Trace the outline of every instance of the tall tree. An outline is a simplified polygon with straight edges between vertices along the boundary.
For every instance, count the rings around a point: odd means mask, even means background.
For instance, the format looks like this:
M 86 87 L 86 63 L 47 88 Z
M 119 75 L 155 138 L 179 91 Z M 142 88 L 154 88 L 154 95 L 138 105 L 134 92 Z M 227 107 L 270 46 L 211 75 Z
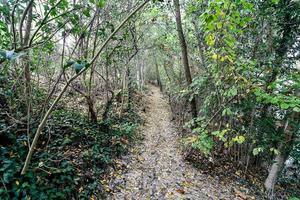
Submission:
M 184 66 L 186 80 L 188 85 L 190 85 L 192 82 L 192 78 L 189 63 L 188 59 L 188 55 L 187 46 L 185 38 L 183 31 L 182 24 L 180 8 L 179 0 L 173 0 L 175 11 L 176 17 L 176 21 L 177 29 L 179 40 L 181 46 L 182 58 L 183 68 Z M 191 109 L 192 115 L 194 118 L 197 117 L 197 107 L 195 98 L 193 97 L 191 100 Z

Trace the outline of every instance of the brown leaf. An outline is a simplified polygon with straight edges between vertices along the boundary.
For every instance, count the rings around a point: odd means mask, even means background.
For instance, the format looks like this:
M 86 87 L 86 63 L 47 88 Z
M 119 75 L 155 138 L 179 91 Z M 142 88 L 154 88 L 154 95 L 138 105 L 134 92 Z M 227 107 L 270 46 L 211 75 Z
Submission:
M 176 189 L 176 193 L 177 192 L 181 194 L 185 194 L 185 191 L 184 190 L 179 188 L 180 189 Z

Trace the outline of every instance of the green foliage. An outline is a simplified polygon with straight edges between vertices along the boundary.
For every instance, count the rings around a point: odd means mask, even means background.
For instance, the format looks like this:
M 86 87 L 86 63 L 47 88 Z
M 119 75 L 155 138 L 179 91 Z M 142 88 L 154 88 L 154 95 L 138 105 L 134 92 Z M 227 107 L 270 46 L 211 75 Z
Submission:
M 188 120 L 189 127 L 194 132 L 186 140 L 187 145 L 198 150 L 206 156 L 210 153 L 236 165 L 250 169 L 253 163 L 266 170 L 264 163 L 272 164 L 272 158 L 280 153 L 291 156 L 295 160 L 299 151 L 298 139 L 300 102 L 299 97 L 299 51 L 300 17 L 299 13 L 300 3 L 296 1 L 232 1 L 228 0 L 206 1 L 191 0 L 186 2 L 186 9 L 182 18 L 185 28 L 185 35 L 188 42 L 190 67 L 194 76 L 192 84 L 187 87 L 182 69 L 180 56 L 174 63 L 175 53 L 180 54 L 175 32 L 170 30 L 175 26 L 170 22 L 163 26 L 162 21 L 169 18 L 157 18 L 159 30 L 153 30 L 164 54 L 160 58 L 160 74 L 171 103 L 174 116 L 178 117 L 180 122 Z M 196 99 L 198 106 L 198 118 L 192 119 L 186 116 L 191 108 L 186 108 L 188 100 Z M 283 186 L 289 182 L 293 188 L 299 183 L 284 176 Z M 162 27 L 168 27 L 167 33 Z M 153 9 L 150 14 L 157 12 Z
M 28 150 L 26 137 L 23 135 L 12 137 L 12 145 L 1 147 L 1 165 L 0 172 L 1 180 L 5 187 L 0 189 L 0 199 L 26 198 L 35 199 L 65 199 L 73 198 L 88 199 L 93 194 L 101 195 L 101 182 L 100 184 L 101 176 L 105 170 L 106 166 L 113 163 L 113 159 L 126 151 L 128 144 L 134 137 L 134 133 L 137 126 L 136 121 L 130 121 L 136 114 L 129 114 L 133 116 L 123 119 L 113 117 L 108 121 L 98 124 L 92 124 L 86 120 L 83 116 L 77 113 L 62 109 L 54 112 L 42 137 L 37 152 L 34 157 L 30 171 L 23 178 L 19 175 L 23 162 Z M 51 140 L 48 139 L 51 134 Z
M 298 200 L 300 199 L 296 197 L 292 197 L 287 200 Z
M 226 132 L 227 134 L 229 130 L 227 129 L 225 129 L 221 131 L 215 131 L 211 133 L 213 135 L 220 139 L 221 141 L 226 142 L 227 140 L 227 138 L 225 136 Z
M 210 154 L 213 147 L 214 143 L 213 139 L 207 132 L 200 128 L 195 128 L 197 129 L 193 129 L 193 132 L 197 134 L 197 135 L 189 137 L 185 139 L 185 143 L 186 145 L 190 145 L 193 148 L 199 150 L 206 156 L 207 156 Z
M 265 150 L 270 149 L 271 154 L 279 151 L 274 145 L 283 140 L 284 133 L 278 128 L 278 124 L 284 125 L 284 118 L 290 117 L 292 112 L 299 112 L 300 101 L 295 91 L 299 90 L 299 72 L 291 67 L 266 86 L 269 77 L 267 75 L 261 76 L 255 76 L 258 74 L 264 74 L 264 70 L 270 70 L 268 64 L 276 62 L 274 59 L 263 58 L 268 59 L 265 69 L 258 65 L 256 57 L 251 57 L 246 53 L 253 47 L 242 43 L 247 40 L 251 43 L 253 39 L 251 35 L 245 34 L 244 30 L 252 31 L 250 29 L 261 28 L 254 21 L 253 13 L 257 13 L 257 18 L 265 16 L 265 13 L 261 10 L 269 9 L 278 16 L 277 21 L 270 21 L 280 27 L 284 11 L 278 7 L 274 10 L 273 5 L 263 4 L 258 4 L 248 1 L 242 1 L 234 2 L 225 0 L 223 1 L 216 1 L 201 5 L 194 4 L 190 4 L 189 13 L 192 16 L 198 13 L 200 8 L 206 10 L 199 16 L 201 29 L 206 47 L 202 47 L 205 51 L 205 55 L 209 56 L 207 60 L 207 69 L 194 79 L 190 89 L 190 95 L 202 95 L 201 103 L 200 116 L 195 125 L 202 127 L 209 120 L 207 133 L 221 119 L 220 129 L 211 133 L 229 148 L 234 141 L 240 145 L 246 142 L 252 143 L 254 147 L 252 150 L 254 155 L 257 155 Z M 262 113 L 255 111 L 267 107 L 271 107 L 275 114 Z M 258 46 L 256 51 L 265 51 L 264 46 Z M 283 6 L 281 1 L 272 3 Z M 291 34 L 296 34 L 297 29 L 293 29 Z M 293 4 L 293 9 L 299 5 Z M 279 113 L 285 113 L 281 117 Z M 293 40 L 293 38 L 289 38 L 286 40 Z M 263 120 L 259 117 L 264 116 Z M 290 65 L 294 65 L 291 61 Z
M 49 168 L 53 163 L 49 162 L 42 164 L 41 163 L 37 166 L 35 165 L 34 169 L 29 171 L 25 176 L 20 177 L 20 171 L 23 164 L 23 159 L 27 152 L 28 148 L 25 144 L 26 138 L 20 137 L 16 138 L 16 142 L 14 145 L 6 147 L 1 147 L 1 160 L 2 162 L 0 170 L 1 177 L 2 183 L 6 186 L 0 190 L 0 198 L 3 199 L 29 198 L 34 199 L 61 199 L 65 197 L 69 196 L 76 191 L 75 179 L 76 175 L 74 166 L 68 161 L 63 161 L 59 163 L 55 166 L 55 170 L 51 170 L 51 173 L 46 173 Z M 46 159 L 50 155 L 47 153 L 40 153 L 41 159 Z M 45 171 L 39 171 L 43 169 L 44 167 Z
M 105 0 L 98 0 L 97 6 L 100 8 L 103 8 L 105 5 Z
M 270 94 L 265 92 L 260 88 L 259 88 L 255 90 L 255 94 L 257 98 L 257 100 L 266 104 L 271 104 L 275 106 L 277 106 L 283 110 L 289 110 L 289 109 L 295 112 L 300 112 L 300 99 L 296 96 L 288 94 L 282 94 L 281 91 L 274 94 Z M 299 86 L 298 89 L 300 88 Z
M 134 139 L 134 131 L 139 121 L 131 102 L 125 103 L 126 99 L 132 98 L 132 94 L 124 95 L 125 92 L 131 93 L 132 88 L 145 89 L 138 82 L 143 82 L 145 73 L 149 80 L 160 81 L 171 103 L 174 116 L 182 124 L 189 120 L 193 133 L 186 140 L 187 145 L 202 152 L 203 156 L 216 155 L 224 156 L 223 152 L 230 152 L 227 159 L 243 166 L 270 162 L 277 153 L 287 153 L 299 164 L 299 115 L 300 108 L 299 93 L 299 71 L 295 66 L 295 61 L 299 60 L 300 2 L 277 0 L 259 1 L 241 0 L 237 1 L 225 0 L 206 1 L 196 0 L 187 0 L 183 6 L 182 19 L 188 50 L 189 63 L 194 80 L 188 87 L 184 78 L 185 72 L 182 67 L 180 54 L 181 50 L 170 3 L 159 0 L 153 0 L 140 16 L 135 15 L 122 32 L 114 37 L 103 53 L 93 66 L 93 70 L 83 74 L 72 86 L 81 91 L 83 95 L 75 95 L 72 89 L 66 90 L 69 101 L 56 107 L 41 136 L 28 173 L 23 178 L 19 175 L 28 150 L 28 145 L 37 129 L 38 123 L 65 81 L 73 75 L 89 67 L 87 60 L 93 58 L 99 46 L 124 18 L 130 9 L 136 6 L 130 1 L 89 0 L 72 3 L 67 0 L 49 0 L 40 5 L 34 3 L 30 37 L 33 46 L 23 46 L 25 31 L 29 16 L 25 16 L 22 35 L 19 31 L 20 23 L 28 1 L 21 0 L 17 5 L 14 1 L 6 1 L 0 4 L 0 53 L 0 152 L 0 199 L 87 199 L 94 195 L 100 198 L 103 189 L 99 180 L 108 165 L 113 163 L 114 158 L 125 152 L 130 141 Z M 112 101 L 106 121 L 90 123 L 83 115 L 78 113 L 94 107 L 97 112 L 102 107 L 101 100 L 109 100 L 110 92 L 127 87 L 116 102 Z M 190 110 L 188 102 L 197 99 L 199 118 L 191 119 L 188 114 Z M 113 108 L 119 101 L 125 114 L 118 116 Z M 24 66 L 29 66 L 30 81 L 24 78 Z M 298 183 L 294 177 L 290 179 L 285 176 L 281 178 L 291 183 Z M 139 55 L 136 59 L 130 55 L 139 50 Z M 22 58 L 26 51 L 26 60 Z M 130 106 L 126 111 L 125 104 Z M 67 44 L 61 49 L 63 43 Z
M 7 25 L 2 21 L 0 21 L 0 35 L 1 39 L 0 44 L 0 49 L 4 48 L 8 48 L 7 47 L 9 43 L 9 37 Z M 1 5 L 0 4 L 0 10 L 5 8 L 1 7 Z
M 72 65 L 76 73 L 78 73 L 83 69 L 87 67 L 87 65 L 85 61 L 78 61 L 76 62 Z

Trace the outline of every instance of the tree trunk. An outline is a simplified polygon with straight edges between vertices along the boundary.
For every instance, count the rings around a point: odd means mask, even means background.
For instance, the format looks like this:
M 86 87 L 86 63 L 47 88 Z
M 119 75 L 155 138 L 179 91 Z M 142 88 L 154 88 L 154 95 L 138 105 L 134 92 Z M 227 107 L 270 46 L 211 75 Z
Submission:
M 138 75 L 139 79 L 138 77 L 139 82 L 138 85 L 139 87 L 137 88 L 141 89 L 142 87 L 142 67 L 143 61 L 137 60 L 139 61 L 138 64 Z M 127 75 L 130 76 L 130 74 Z
M 97 123 L 97 115 L 94 108 L 94 102 L 91 96 L 87 96 L 86 100 L 87 100 L 88 108 L 90 115 L 92 124 L 93 123 Z
M 268 175 L 267 179 L 265 181 L 264 185 L 269 194 L 273 194 L 274 187 L 276 183 L 277 179 L 278 176 L 280 172 L 283 167 L 285 160 L 285 156 L 281 152 L 277 154 L 274 160 Z
M 289 122 L 288 118 L 284 126 L 285 141 L 282 142 L 279 146 L 279 152 L 275 157 L 267 178 L 265 181 L 264 185 L 268 193 L 272 196 L 273 194 L 274 187 L 277 181 L 277 179 L 280 173 L 283 168 L 285 161 L 287 158 L 290 152 L 293 145 L 294 137 L 294 135 L 297 130 L 292 127 Z M 299 114 L 295 113 L 293 113 L 291 119 L 292 120 L 296 120 L 296 122 L 299 122 Z
M 160 88 L 160 91 L 162 91 L 162 85 L 160 77 L 159 68 L 156 57 L 153 53 L 153 56 L 155 60 L 156 74 L 157 83 Z
M 175 9 L 176 17 L 177 32 L 178 32 L 179 39 L 181 46 L 182 56 L 182 60 L 185 72 L 186 80 L 188 85 L 190 85 L 192 82 L 192 78 L 189 65 L 188 56 L 187 47 L 183 31 L 182 26 L 180 9 L 179 0 L 173 0 Z M 195 119 L 197 116 L 197 108 L 195 98 L 192 98 L 191 102 L 191 109 L 192 115 Z
M 126 75 L 128 79 L 127 85 L 128 91 L 128 110 L 131 110 L 131 106 L 133 94 L 133 80 L 131 76 L 131 70 L 129 65 L 127 68 L 127 70 Z
M 30 145 L 30 139 L 31 135 L 30 130 L 31 108 L 31 82 L 30 65 L 30 61 L 28 52 L 24 58 L 24 69 L 25 89 L 25 95 L 27 110 L 27 132 L 28 148 Z M 32 1 L 28 3 L 27 9 L 28 7 L 28 12 L 29 13 L 25 13 L 24 18 L 27 14 L 27 21 L 25 31 L 24 41 L 23 39 L 24 38 L 20 38 L 22 47 L 28 45 L 29 41 L 30 34 L 31 30 L 33 13 L 32 11 L 33 6 L 33 2 Z M 22 32 L 22 27 L 20 29 Z M 23 41 L 25 42 L 23 44 L 22 41 Z

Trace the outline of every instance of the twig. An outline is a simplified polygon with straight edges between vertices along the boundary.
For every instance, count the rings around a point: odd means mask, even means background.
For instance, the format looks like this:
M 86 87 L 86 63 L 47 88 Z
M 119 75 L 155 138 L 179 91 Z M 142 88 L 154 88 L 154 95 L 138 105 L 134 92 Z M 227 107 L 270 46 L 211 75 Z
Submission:
M 52 173 L 43 169 L 39 167 L 37 167 L 35 168 L 45 172 L 49 175 L 53 174 Z
M 3 179 L 2 178 L 1 176 L 1 181 L 4 187 L 6 192 L 8 193 L 8 191 Z
M 212 120 L 223 110 L 225 106 L 233 100 L 237 95 L 234 96 L 228 100 L 225 104 L 221 105 L 221 106 L 214 114 L 209 120 L 204 127 L 204 129 L 206 129 Z

